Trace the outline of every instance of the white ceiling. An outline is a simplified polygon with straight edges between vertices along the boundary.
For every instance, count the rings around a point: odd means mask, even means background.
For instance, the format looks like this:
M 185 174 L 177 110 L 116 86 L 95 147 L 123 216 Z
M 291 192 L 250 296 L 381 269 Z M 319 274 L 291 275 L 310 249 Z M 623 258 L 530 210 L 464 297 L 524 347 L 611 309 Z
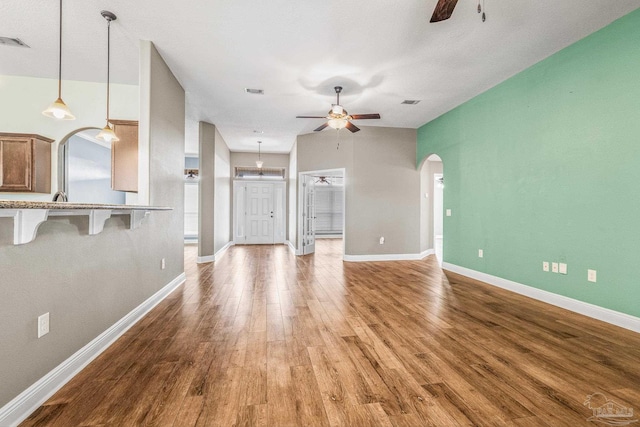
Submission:
M 264 152 L 289 152 L 296 135 L 313 131 L 323 120 L 295 119 L 295 115 L 325 115 L 334 99 L 333 85 L 345 87 L 341 102 L 350 113 L 381 113 L 382 120 L 359 121 L 355 124 L 416 128 L 566 46 L 639 7 L 640 0 L 486 0 L 487 22 L 481 22 L 475 0 L 460 0 L 451 19 L 434 25 L 428 21 L 437 0 L 326 0 L 322 1 L 190 0 L 64 0 L 64 79 L 105 81 L 106 24 L 99 11 L 109 9 L 120 18 L 112 24 L 112 75 L 115 82 L 138 83 L 138 39 L 152 40 L 186 90 L 188 102 L 187 120 L 214 122 L 233 151 L 256 151 L 256 140 L 262 139 Z M 0 74 L 57 77 L 57 0 L 1 0 L 0 5 L 0 36 L 20 37 L 31 49 L 0 46 Z M 244 88 L 263 88 L 265 95 L 246 95 Z M 418 105 L 400 105 L 405 98 L 422 100 Z

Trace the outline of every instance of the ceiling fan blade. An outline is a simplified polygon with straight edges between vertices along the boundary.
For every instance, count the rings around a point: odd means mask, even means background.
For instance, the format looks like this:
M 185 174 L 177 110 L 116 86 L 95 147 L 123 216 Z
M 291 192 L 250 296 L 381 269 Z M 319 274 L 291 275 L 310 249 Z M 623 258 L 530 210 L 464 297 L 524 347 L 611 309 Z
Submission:
M 327 117 L 325 116 L 296 116 L 296 118 L 320 118 L 324 119 Z
M 315 132 L 320 131 L 321 131 L 328 126 L 328 123 L 325 123 L 318 127 L 319 128 L 314 129 Z
M 431 23 L 437 22 L 449 19 L 453 12 L 458 0 L 439 0 L 435 8 L 432 16 L 430 20 Z
M 353 120 L 372 119 L 379 119 L 381 118 L 380 114 L 376 113 L 374 114 L 354 114 L 350 115 Z
M 347 123 L 345 127 L 347 129 L 351 132 L 354 133 L 360 131 L 360 128 L 359 128 L 350 122 L 348 120 Z

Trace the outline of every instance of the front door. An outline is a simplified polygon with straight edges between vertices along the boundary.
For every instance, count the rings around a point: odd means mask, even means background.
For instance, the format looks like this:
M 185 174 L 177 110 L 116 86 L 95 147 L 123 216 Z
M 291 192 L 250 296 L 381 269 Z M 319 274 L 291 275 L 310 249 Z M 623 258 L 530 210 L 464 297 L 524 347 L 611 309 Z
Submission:
M 250 183 L 247 188 L 246 223 L 247 243 L 252 244 L 274 244 L 274 185 L 271 183 Z

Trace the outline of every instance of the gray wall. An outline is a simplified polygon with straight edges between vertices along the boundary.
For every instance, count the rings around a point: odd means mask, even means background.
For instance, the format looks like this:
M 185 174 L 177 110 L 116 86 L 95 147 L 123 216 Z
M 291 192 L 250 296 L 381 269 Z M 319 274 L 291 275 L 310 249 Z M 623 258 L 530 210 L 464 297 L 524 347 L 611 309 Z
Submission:
M 209 257 L 215 254 L 214 245 L 215 209 L 215 147 L 216 130 L 214 125 L 204 122 L 199 122 L 199 129 L 199 208 L 198 257 Z
M 287 199 L 288 207 L 287 211 L 288 213 L 288 241 L 297 249 L 297 223 L 296 219 L 297 205 L 297 181 L 298 177 L 297 156 L 297 142 L 295 142 L 290 153 L 289 166 L 288 172 L 289 176 L 288 183 L 288 201 Z
M 141 80 L 141 95 L 146 93 L 140 107 L 147 112 L 141 115 L 140 127 L 147 127 L 150 136 L 149 147 L 151 202 L 156 204 L 174 207 L 173 211 L 152 213 L 137 230 L 128 230 L 128 221 L 123 216 L 109 219 L 102 234 L 88 236 L 88 216 L 59 218 L 41 224 L 34 242 L 18 246 L 12 244 L 12 220 L 0 218 L 0 344 L 0 408 L 183 272 L 182 206 L 183 202 L 182 169 L 184 147 L 184 92 L 153 47 L 147 41 L 140 54 L 147 55 L 147 78 Z M 50 333 L 38 340 L 36 332 L 37 316 L 50 311 Z M 160 270 L 160 259 L 165 257 L 167 266 L 165 270 Z
M 215 193 L 214 242 L 214 254 L 231 241 L 232 237 L 231 220 L 232 215 L 231 194 L 232 190 L 231 169 L 231 153 L 225 141 L 216 128 L 215 133 L 215 182 L 214 189 Z
M 199 127 L 200 176 L 199 209 L 199 257 L 210 257 L 225 246 L 231 239 L 231 154 L 226 143 L 215 126 L 205 122 L 200 122 Z
M 297 162 L 298 172 L 340 168 L 345 168 L 345 255 L 401 254 L 420 254 L 420 173 L 415 169 L 416 155 L 416 131 L 412 129 L 376 127 L 362 127 L 360 132 L 353 134 L 341 131 L 338 136 L 340 143 L 338 150 L 335 132 L 320 132 L 299 136 L 297 140 Z M 380 246 L 378 242 L 381 236 L 385 236 L 385 244 Z

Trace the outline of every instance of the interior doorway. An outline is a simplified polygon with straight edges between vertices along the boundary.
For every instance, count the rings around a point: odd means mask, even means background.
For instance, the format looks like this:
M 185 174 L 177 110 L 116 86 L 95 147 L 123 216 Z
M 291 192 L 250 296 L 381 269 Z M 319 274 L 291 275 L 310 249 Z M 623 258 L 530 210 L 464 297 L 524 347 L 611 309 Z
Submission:
M 233 213 L 234 223 L 234 244 L 281 244 L 285 242 L 286 222 L 286 183 L 282 181 L 278 182 L 250 181 L 234 181 Z
M 345 172 L 343 168 L 333 170 L 320 170 L 300 173 L 299 180 L 300 184 L 298 197 L 299 203 L 298 210 L 299 214 L 298 221 L 298 254 L 303 255 L 315 253 L 316 247 L 316 239 L 342 239 L 342 250 L 344 254 L 345 236 Z
M 426 158 L 421 167 L 420 173 L 421 185 L 421 251 L 430 251 L 435 254 L 437 261 L 441 266 L 444 259 L 444 254 L 445 236 L 443 224 L 444 202 L 444 193 L 445 183 L 442 160 L 437 154 L 432 154 Z

